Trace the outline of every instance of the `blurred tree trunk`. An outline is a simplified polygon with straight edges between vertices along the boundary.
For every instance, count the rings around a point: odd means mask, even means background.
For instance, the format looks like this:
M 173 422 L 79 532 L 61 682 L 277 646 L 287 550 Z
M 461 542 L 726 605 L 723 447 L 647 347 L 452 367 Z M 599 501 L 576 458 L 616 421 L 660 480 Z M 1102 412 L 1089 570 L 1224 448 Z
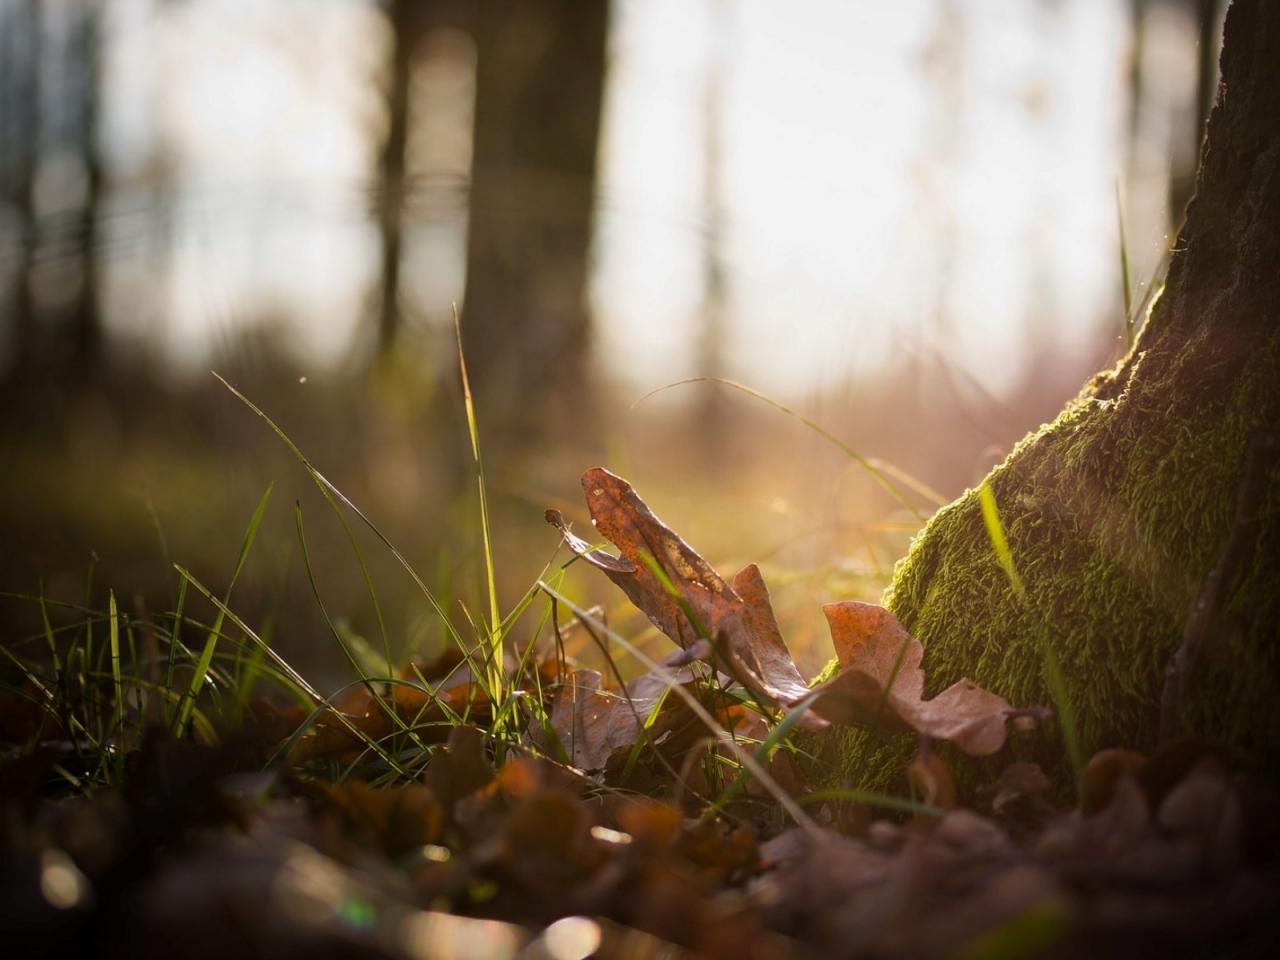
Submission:
M 1166 285 L 1130 353 L 1114 368 L 1098 374 L 1054 422 L 1027 438 L 988 476 L 1026 594 L 1016 596 L 993 553 L 977 493 L 971 490 L 934 516 L 896 571 L 886 602 L 923 643 L 931 693 L 965 676 L 1021 705 L 1050 703 L 1041 650 L 1049 643 L 1059 658 L 1084 751 L 1113 746 L 1152 748 L 1160 736 L 1168 666 L 1177 651 L 1191 655 L 1172 714 L 1178 728 L 1243 749 L 1274 772 L 1280 761 L 1280 390 L 1280 109 L 1280 3 L 1236 0 L 1227 14 L 1218 99 L 1209 123 L 1197 187 L 1170 263 Z M 886 785 L 902 755 L 857 733 L 836 751 L 846 775 Z M 1062 776 L 1067 767 L 1060 742 L 1046 738 L 1036 756 Z
M 391 62 L 386 95 L 388 127 L 380 158 L 379 221 L 382 243 L 382 262 L 379 307 L 378 345 L 380 355 L 386 357 L 393 351 L 399 330 L 399 280 L 402 246 L 402 223 L 406 169 L 410 91 L 413 53 L 419 31 L 415 0 L 390 0 L 386 13 L 392 36 Z
M 469 369 L 488 432 L 511 437 L 568 415 L 580 422 L 587 381 L 588 319 L 585 299 L 597 172 L 596 157 L 603 91 L 608 3 L 602 0 L 478 0 L 475 30 L 477 61 L 475 124 L 463 335 Z
M 75 25 L 76 37 L 70 69 L 74 70 L 78 99 L 78 138 L 85 179 L 85 192 L 78 219 L 77 238 L 80 255 L 80 283 L 72 308 L 72 359 L 76 371 L 83 376 L 93 372 L 102 362 L 101 314 L 98 297 L 99 261 L 99 222 L 103 179 L 99 142 L 103 0 L 92 0 L 84 4 L 79 23 Z
M 38 0 L 22 0 L 7 7 L 0 15 L 0 143 L 0 187 L 3 191 L 3 204 L 9 210 L 14 258 L 8 271 L 7 301 L 4 306 L 11 323 L 10 344 L 13 365 L 19 369 L 31 352 L 34 335 L 34 321 L 30 285 L 30 271 L 35 245 L 35 222 L 33 204 L 33 179 L 35 174 L 38 95 L 37 71 L 39 43 Z
M 408 149 L 411 131 L 411 101 L 415 61 L 424 39 L 431 30 L 444 27 L 467 30 L 473 29 L 475 0 L 386 0 L 385 14 L 392 39 L 384 97 L 387 119 L 387 132 L 380 152 L 377 216 L 381 242 L 381 268 L 379 277 L 377 346 L 379 356 L 384 361 L 393 354 L 400 336 L 402 319 L 401 280 L 405 213 L 410 172 L 408 168 Z

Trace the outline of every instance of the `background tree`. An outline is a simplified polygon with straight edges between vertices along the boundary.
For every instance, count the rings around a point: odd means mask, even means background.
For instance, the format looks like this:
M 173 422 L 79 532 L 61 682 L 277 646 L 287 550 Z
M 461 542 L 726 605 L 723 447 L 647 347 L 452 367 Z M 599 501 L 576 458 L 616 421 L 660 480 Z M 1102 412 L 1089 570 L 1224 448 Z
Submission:
M 0 16 L 0 67 L 3 90 L 0 94 L 0 199 L 11 213 L 15 241 L 4 307 L 9 313 L 15 369 L 21 372 L 42 363 L 71 373 L 78 384 L 99 367 L 102 358 L 101 315 L 98 299 L 101 206 L 104 189 L 99 133 L 101 91 L 100 70 L 104 0 L 61 6 L 24 2 L 8 5 Z
M 39 8 L 36 0 L 24 0 L 0 8 L 0 189 L 12 222 L 12 260 L 6 273 L 4 311 L 10 316 L 9 349 L 19 357 L 29 354 L 34 333 L 30 281 L 30 269 L 34 251 L 35 222 L 32 191 L 36 160 L 36 134 L 38 127 Z
M 1227 15 L 1218 96 L 1202 151 L 1197 190 L 1175 248 L 1165 286 L 1134 346 L 1115 368 L 1097 375 L 1052 423 L 1026 438 L 988 478 L 1026 594 L 1015 591 L 992 550 L 977 491 L 970 491 L 935 515 L 897 570 L 885 602 L 923 643 L 931 693 L 965 676 L 1021 705 L 1050 703 L 1042 652 L 1047 644 L 1060 662 L 1084 752 L 1115 745 L 1152 747 L 1158 739 L 1167 668 L 1176 652 L 1184 654 L 1166 734 L 1179 729 L 1239 746 L 1274 770 L 1280 755 L 1280 466 L 1276 451 L 1280 403 L 1280 76 L 1280 7 L 1257 0 L 1236 0 Z M 825 754 L 842 776 L 887 785 L 902 769 L 901 748 L 880 746 L 863 732 L 829 739 Z M 1055 741 L 1041 758 L 1065 770 L 1062 746 Z
M 387 132 L 380 155 L 380 180 L 378 218 L 381 241 L 381 260 L 378 337 L 379 352 L 384 356 L 391 354 L 398 336 L 400 315 L 399 291 L 402 250 L 402 224 L 404 212 L 413 57 L 422 29 L 422 4 L 409 0 L 389 0 L 386 15 L 391 34 L 391 49 L 385 99 L 387 115 Z
M 604 79 L 608 4 L 602 0 L 479 0 L 475 24 L 477 65 L 475 123 L 463 335 L 473 382 L 487 414 L 486 431 L 510 434 L 538 420 L 546 423 L 580 406 L 587 375 L 588 319 L 585 297 L 597 175 L 597 149 Z

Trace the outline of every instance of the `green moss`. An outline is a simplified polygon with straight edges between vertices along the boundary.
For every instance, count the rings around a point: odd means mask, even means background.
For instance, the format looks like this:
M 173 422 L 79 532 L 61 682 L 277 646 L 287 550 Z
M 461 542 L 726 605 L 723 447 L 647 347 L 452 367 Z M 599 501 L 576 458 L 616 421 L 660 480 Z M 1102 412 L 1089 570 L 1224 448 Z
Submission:
M 1275 331 L 1251 350 L 1213 340 L 1208 323 L 1176 336 L 1156 316 L 1133 353 L 1115 370 L 1101 375 L 1051 423 L 1030 435 L 989 475 L 1016 565 L 1028 588 L 1025 603 L 1015 596 L 991 549 L 975 490 L 967 492 L 932 518 L 898 566 L 884 602 L 924 644 L 929 696 L 964 676 L 1022 706 L 1050 703 L 1042 673 L 1041 641 L 1052 643 L 1061 661 L 1085 756 L 1102 747 L 1123 745 L 1149 749 L 1155 742 L 1165 667 L 1182 638 L 1187 614 L 1231 533 L 1250 429 L 1280 382 L 1280 346 Z M 1228 588 L 1233 622 L 1210 640 L 1187 685 L 1182 714 L 1187 730 L 1240 747 L 1273 768 L 1280 755 L 1280 582 L 1280 475 L 1269 478 L 1262 530 L 1252 560 Z M 899 791 L 911 743 L 884 744 L 864 731 L 843 731 L 810 739 L 824 780 Z M 1040 761 L 1061 784 L 1069 777 L 1062 744 L 1043 734 L 1014 739 L 1012 750 Z M 974 780 L 990 762 L 957 761 L 961 782 Z

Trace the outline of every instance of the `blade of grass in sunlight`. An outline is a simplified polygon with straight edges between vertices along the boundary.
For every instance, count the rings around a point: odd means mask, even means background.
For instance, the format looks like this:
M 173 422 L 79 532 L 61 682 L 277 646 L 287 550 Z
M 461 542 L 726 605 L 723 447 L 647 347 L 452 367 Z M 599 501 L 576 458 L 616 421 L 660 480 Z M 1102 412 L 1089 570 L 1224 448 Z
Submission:
M 1041 650 L 1043 674 L 1059 723 L 1078 792 L 1083 788 L 1083 765 L 1077 729 L 1065 679 L 1056 650 L 1046 634 L 1040 631 L 1037 635 Z M 999 514 L 994 494 L 989 483 L 984 482 L 978 491 L 986 531 L 998 560 L 1018 598 L 1025 603 L 1027 599 L 1025 585 L 1016 568 Z
M 1010 582 L 1016 595 L 1025 601 L 1025 586 L 1016 568 L 999 515 L 993 491 L 988 483 L 984 482 L 978 490 L 982 515 L 988 536 L 999 563 Z
M 109 590 L 109 634 L 111 673 L 114 691 L 113 725 L 117 739 L 116 749 L 119 760 L 123 763 L 124 749 L 123 743 L 124 725 L 124 692 L 122 680 L 117 606 L 114 591 Z
M 260 675 L 263 671 L 264 654 L 262 648 L 255 645 L 250 651 L 248 658 L 244 658 L 242 650 L 238 649 L 235 654 L 234 700 L 232 716 L 237 727 L 242 724 L 244 713 L 248 706 Z M 272 609 L 259 632 L 268 647 L 273 640 L 278 610 Z
M 478 428 L 462 343 L 459 317 L 455 303 L 453 312 L 459 364 L 464 403 L 473 456 L 475 462 L 490 617 L 490 643 L 493 649 L 490 658 L 490 683 L 493 691 L 498 695 L 493 697 L 495 705 L 500 702 L 503 679 L 503 637 L 499 628 L 500 620 L 492 545 L 492 540 L 484 471 L 479 442 Z
M 1115 184 L 1115 198 L 1118 228 L 1120 268 L 1124 315 L 1124 326 L 1127 350 L 1132 348 L 1135 337 L 1135 320 L 1132 301 L 1132 290 L 1129 255 L 1128 255 L 1121 187 L 1118 177 Z
M 544 592 L 563 605 L 585 623 L 589 623 L 625 649 L 686 702 L 690 709 L 709 731 L 713 738 L 721 742 L 733 744 L 736 739 L 709 714 L 699 701 L 684 687 L 670 670 L 655 661 L 626 639 L 543 581 L 540 585 Z M 796 824 L 815 837 L 820 836 L 820 828 L 777 783 L 748 752 L 741 757 L 744 766 L 774 798 Z
M 223 614 L 219 612 L 209 633 L 195 668 L 188 691 L 178 708 L 178 714 L 175 726 L 175 736 L 183 736 L 190 718 L 192 708 L 205 683 L 223 621 Z M 226 590 L 224 603 L 229 602 L 232 590 L 242 570 L 263 518 L 273 489 L 273 484 L 269 484 L 258 504 L 243 537 L 239 556 Z
M 890 494 L 923 525 L 926 518 L 891 479 L 868 458 L 860 454 L 822 426 L 790 407 L 742 383 L 725 378 L 704 376 L 682 379 L 666 384 L 647 393 L 632 404 L 632 409 L 659 393 L 678 386 L 701 382 L 720 384 L 742 392 L 795 419 L 834 445 L 854 461 Z M 911 485 L 918 490 L 928 489 L 927 485 L 914 480 Z

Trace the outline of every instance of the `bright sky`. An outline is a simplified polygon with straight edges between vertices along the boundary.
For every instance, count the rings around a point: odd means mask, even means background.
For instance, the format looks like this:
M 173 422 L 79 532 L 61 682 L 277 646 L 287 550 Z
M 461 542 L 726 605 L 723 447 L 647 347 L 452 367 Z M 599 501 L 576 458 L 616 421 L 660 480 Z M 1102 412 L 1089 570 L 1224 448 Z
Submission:
M 601 209 L 591 295 L 605 368 L 641 389 L 695 372 L 705 245 L 704 95 L 712 62 L 722 63 L 722 188 L 730 322 L 725 372 L 767 390 L 788 394 L 838 383 L 895 351 L 939 349 L 995 386 L 1008 380 L 1029 340 L 1047 329 L 1060 343 L 1082 343 L 1119 304 L 1113 185 L 1120 172 L 1128 23 L 1125 0 L 899 0 L 891 4 L 866 0 L 616 0 L 602 153 Z M 167 288 L 155 317 L 114 309 L 118 332 L 156 336 L 178 363 L 202 369 L 208 353 L 243 323 L 273 309 L 292 318 L 315 362 L 340 357 L 368 312 L 378 254 L 367 194 L 373 159 L 368 127 L 380 112 L 373 83 L 387 38 L 377 13 L 361 0 L 195 0 L 182 4 L 122 0 L 114 5 L 108 73 L 108 145 L 125 177 L 144 174 L 158 142 L 170 152 L 174 208 L 164 268 L 126 254 L 114 268 L 113 301 L 127 306 L 140 286 Z M 462 220 L 456 203 L 418 211 L 409 274 L 425 280 L 409 297 L 430 318 L 443 319 L 461 290 Z M 1139 264 L 1160 238 L 1131 230 Z M 462 54 L 449 82 L 467 90 L 469 62 Z

